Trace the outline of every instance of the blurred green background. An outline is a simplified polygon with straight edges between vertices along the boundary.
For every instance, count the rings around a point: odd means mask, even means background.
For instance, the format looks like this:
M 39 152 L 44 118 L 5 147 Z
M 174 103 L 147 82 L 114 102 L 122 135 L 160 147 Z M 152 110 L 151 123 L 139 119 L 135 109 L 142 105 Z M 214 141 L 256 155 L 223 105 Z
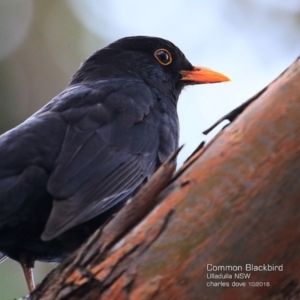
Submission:
M 206 66 L 228 75 L 232 80 L 232 84 L 208 85 L 186 90 L 181 97 L 178 110 L 181 124 L 181 142 L 186 145 L 179 159 L 179 165 L 205 137 L 200 133 L 220 117 L 265 86 L 294 61 L 300 53 L 300 0 L 279 1 L 239 0 L 189 0 L 185 1 L 173 0 L 133 1 L 101 0 L 0 0 L 0 134 L 20 123 L 46 103 L 66 86 L 71 76 L 79 66 L 80 62 L 96 50 L 121 37 L 132 35 L 145 35 L 158 36 L 169 39 L 179 46 L 193 64 Z M 0 265 L 0 300 L 13 299 L 25 295 L 27 290 L 21 269 L 17 263 L 8 259 Z M 36 281 L 40 282 L 54 265 L 37 263 L 35 270 Z

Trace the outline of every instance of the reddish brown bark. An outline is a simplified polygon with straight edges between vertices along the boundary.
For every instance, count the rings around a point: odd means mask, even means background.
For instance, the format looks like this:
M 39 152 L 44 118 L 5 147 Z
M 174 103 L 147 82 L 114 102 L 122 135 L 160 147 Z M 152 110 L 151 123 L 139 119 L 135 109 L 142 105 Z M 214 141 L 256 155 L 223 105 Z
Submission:
M 178 299 L 218 299 L 222 300 L 243 299 L 300 299 L 300 293 L 300 139 L 300 60 L 297 60 L 287 71 L 276 80 L 228 127 L 223 131 L 207 146 L 196 157 L 165 190 L 156 201 L 163 199 L 157 207 L 140 222 L 131 225 L 128 232 L 123 232 L 107 244 L 99 232 L 72 257 L 58 267 L 31 296 L 30 299 L 113 299 L 123 300 Z M 224 274 L 250 273 L 250 279 L 207 279 L 207 273 Z M 283 271 L 245 271 L 244 264 L 283 266 Z M 210 264 L 216 266 L 243 266 L 243 272 L 208 272 L 206 266 Z M 228 282 L 229 287 L 207 287 L 209 281 L 216 282 Z M 249 282 L 270 283 L 269 287 L 250 287 Z M 246 287 L 231 287 L 233 281 L 246 283 Z

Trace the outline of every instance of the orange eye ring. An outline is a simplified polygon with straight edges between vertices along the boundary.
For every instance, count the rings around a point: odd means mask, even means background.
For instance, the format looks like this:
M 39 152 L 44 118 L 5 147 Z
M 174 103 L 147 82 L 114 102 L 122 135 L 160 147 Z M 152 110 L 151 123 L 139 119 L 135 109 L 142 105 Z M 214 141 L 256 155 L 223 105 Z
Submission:
M 155 51 L 154 55 L 158 62 L 163 65 L 166 66 L 172 63 L 172 57 L 171 53 L 167 50 L 163 48 L 160 48 Z

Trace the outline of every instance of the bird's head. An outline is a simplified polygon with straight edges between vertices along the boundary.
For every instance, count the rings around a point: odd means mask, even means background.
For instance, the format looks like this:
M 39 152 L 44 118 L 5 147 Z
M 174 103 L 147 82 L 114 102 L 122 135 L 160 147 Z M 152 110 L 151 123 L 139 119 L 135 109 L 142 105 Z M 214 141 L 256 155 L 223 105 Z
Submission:
M 74 76 L 71 83 L 75 83 L 92 80 L 114 78 L 124 78 L 136 80 L 137 79 L 142 80 L 150 86 L 159 91 L 170 96 L 170 92 L 175 97 L 176 101 L 183 87 L 187 85 L 197 84 L 216 83 L 231 80 L 224 75 L 204 67 L 195 67 L 189 62 L 179 48 L 169 41 L 157 37 L 135 36 L 123 38 L 112 43 L 106 47 L 96 52 L 84 62 L 79 70 Z

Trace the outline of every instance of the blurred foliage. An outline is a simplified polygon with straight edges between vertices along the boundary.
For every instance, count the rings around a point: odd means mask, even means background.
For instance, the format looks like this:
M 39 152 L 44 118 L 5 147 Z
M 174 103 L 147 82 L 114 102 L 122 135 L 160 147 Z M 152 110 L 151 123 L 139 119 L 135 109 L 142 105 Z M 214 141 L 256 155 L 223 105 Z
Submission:
M 24 1 L 14 0 L 0 0 L 0 134 L 20 123 L 46 103 L 66 86 L 71 76 L 87 56 L 108 43 L 102 37 L 105 31 L 105 36 L 116 36 L 117 17 L 108 14 L 110 4 L 114 5 L 114 10 L 120 4 L 116 1 L 78 0 L 28 0 Z M 300 5 L 298 0 L 289 1 L 229 0 L 208 2 L 200 0 L 201 4 L 191 1 L 190 11 L 203 5 L 212 5 L 211 11 L 222 6 L 223 22 L 232 26 L 232 30 L 240 31 L 240 40 L 249 39 L 257 52 L 263 53 L 263 59 L 267 61 L 272 53 L 266 52 L 267 46 L 278 47 L 283 51 L 299 46 Z M 26 294 L 27 290 L 21 269 L 17 263 L 7 259 L 0 267 L 0 300 L 16 298 Z M 198 32 L 207 30 L 209 39 L 213 39 L 209 33 L 210 28 L 198 28 L 200 19 L 190 19 L 188 15 L 183 17 L 179 9 L 174 17 L 169 14 L 164 24 L 159 24 L 153 19 L 157 28 L 167 37 L 169 33 L 163 32 L 164 25 L 174 30 L 169 35 L 177 35 L 177 30 L 179 25 L 178 35 L 182 35 L 184 41 L 195 39 L 187 36 L 190 31 Z M 148 12 L 137 8 L 134 1 L 128 1 L 132 15 L 126 16 L 126 20 L 130 20 L 136 30 L 129 33 L 134 36 L 139 30 L 139 24 L 134 23 L 138 14 L 140 18 Z M 54 266 L 38 263 L 35 271 L 36 281 L 40 282 L 45 275 Z M 98 8 L 93 15 L 96 26 L 90 27 L 91 23 L 85 5 Z M 274 31 L 273 35 L 283 42 L 272 45 L 266 37 L 270 34 L 270 27 Z M 226 42 L 226 36 L 221 32 L 216 38 L 223 41 L 219 45 Z M 215 51 L 215 57 L 220 56 L 220 47 L 215 47 L 208 51 Z M 161 3 L 157 0 L 152 0 L 151 4 L 161 8 Z M 170 1 L 164 7 L 175 4 L 179 7 L 179 3 Z M 188 11 L 186 3 L 182 3 L 182 11 Z M 171 26 L 171 22 L 175 22 L 177 27 Z M 97 27 L 102 29 L 96 33 Z M 237 47 L 242 44 L 238 40 Z
M 103 44 L 99 37 L 94 35 L 88 31 L 84 27 L 73 14 L 66 1 L 26 1 L 28 6 L 32 5 L 32 14 L 30 20 L 19 19 L 18 6 L 14 3 L 14 10 L 4 9 L 10 7 L 7 0 L 5 4 L 0 4 L 0 14 L 12 14 L 6 18 L 10 20 L 9 25 L 1 27 L 1 31 L 15 32 L 16 29 L 10 31 L 10 27 L 20 28 L 28 27 L 27 31 L 22 30 L 24 35 L 18 38 L 22 40 L 22 44 L 12 49 L 12 53 L 0 61 L 0 131 L 2 132 L 16 125 L 33 113 L 57 94 L 67 85 L 71 75 L 75 72 L 81 62 L 88 54 L 83 51 L 87 49 L 81 45 L 83 37 L 91 35 L 98 44 L 97 48 L 100 48 Z M 13 39 L 8 38 L 0 40 L 0 43 L 9 43 L 16 44 Z M 23 5 L 19 5 L 20 10 L 24 9 Z M 89 48 L 89 53 L 94 50 Z M 1 56 L 1 46 L 0 51 Z

